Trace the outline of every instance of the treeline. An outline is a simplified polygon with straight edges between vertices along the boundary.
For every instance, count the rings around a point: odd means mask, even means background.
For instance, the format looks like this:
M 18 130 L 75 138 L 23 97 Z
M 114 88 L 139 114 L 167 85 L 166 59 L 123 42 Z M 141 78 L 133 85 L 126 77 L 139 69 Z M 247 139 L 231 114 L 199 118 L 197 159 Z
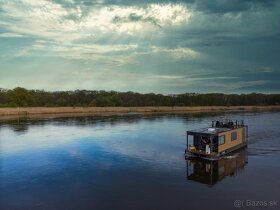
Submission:
M 0 89 L 0 107 L 49 107 L 70 106 L 75 107 L 82 106 L 86 107 L 91 106 L 103 107 L 112 106 L 158 106 L 219 106 L 264 105 L 280 105 L 280 94 L 264 94 L 260 93 L 240 94 L 207 93 L 207 94 L 190 93 L 171 95 L 154 94 L 154 93 L 143 94 L 131 92 L 99 91 L 80 90 L 70 91 L 62 91 L 50 92 L 42 90 L 29 90 L 19 87 L 12 90 Z

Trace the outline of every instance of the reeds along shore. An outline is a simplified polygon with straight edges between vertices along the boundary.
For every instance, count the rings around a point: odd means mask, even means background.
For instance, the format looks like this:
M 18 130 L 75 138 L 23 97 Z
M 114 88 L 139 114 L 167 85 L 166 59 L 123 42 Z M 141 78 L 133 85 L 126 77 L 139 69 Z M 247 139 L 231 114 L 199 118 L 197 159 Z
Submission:
M 117 113 L 115 114 L 122 113 L 161 113 L 192 112 L 219 112 L 242 111 L 267 111 L 280 110 L 280 106 L 184 106 L 164 107 L 158 106 L 160 107 L 31 107 L 9 108 L 0 108 L 0 116 L 22 115 L 53 114 L 100 114 Z

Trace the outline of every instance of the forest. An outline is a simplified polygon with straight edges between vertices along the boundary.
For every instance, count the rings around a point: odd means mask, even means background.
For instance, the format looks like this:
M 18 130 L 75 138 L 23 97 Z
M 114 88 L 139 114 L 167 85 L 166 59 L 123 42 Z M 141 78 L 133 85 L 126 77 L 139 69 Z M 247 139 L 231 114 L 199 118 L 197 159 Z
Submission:
M 59 107 L 63 106 L 76 107 L 104 107 L 121 106 L 126 107 L 149 106 L 242 106 L 251 105 L 280 105 L 280 94 L 267 94 L 259 93 L 237 94 L 209 93 L 190 93 L 166 95 L 151 93 L 144 94 L 132 92 L 126 92 L 85 90 L 65 91 L 53 91 L 53 92 L 41 90 L 28 90 L 22 87 L 18 87 L 14 89 L 0 89 L 0 107 Z

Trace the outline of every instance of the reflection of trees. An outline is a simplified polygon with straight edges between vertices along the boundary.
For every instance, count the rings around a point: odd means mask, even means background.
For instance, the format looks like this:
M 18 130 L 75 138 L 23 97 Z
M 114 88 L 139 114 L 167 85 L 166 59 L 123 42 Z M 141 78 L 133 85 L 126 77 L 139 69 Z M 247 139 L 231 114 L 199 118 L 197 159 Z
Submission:
M 4 126 L 10 127 L 13 131 L 18 132 L 22 132 L 22 133 L 28 130 L 29 126 L 35 125 L 40 126 L 38 125 L 42 125 L 46 124 L 43 122 L 45 121 L 37 120 L 38 119 L 32 120 L 28 118 L 23 117 L 19 117 L 15 119 L 6 120 L 4 121 L 0 121 L 0 129 L 3 125 Z
M 193 113 L 189 114 L 157 114 L 149 115 L 136 114 L 116 115 L 96 116 L 98 115 L 86 116 L 71 116 L 51 117 L 53 118 L 45 117 L 36 118 L 24 117 L 20 117 L 15 119 L 5 120 L 0 121 L 0 126 L 8 126 L 12 128 L 16 132 L 23 132 L 27 130 L 31 126 L 41 126 L 49 124 L 78 126 L 99 125 L 105 124 L 114 125 L 121 123 L 125 123 L 129 124 L 138 122 L 144 120 L 152 122 L 158 120 L 167 118 L 170 119 L 181 119 L 187 123 L 190 119 L 199 118 L 203 118 L 206 116 L 213 116 L 213 113 Z
M 28 131 L 28 126 L 29 128 L 28 124 L 22 123 L 13 123 L 9 125 L 13 130 L 13 131 L 18 132 L 22 132 L 22 133 L 26 131 L 27 129 Z

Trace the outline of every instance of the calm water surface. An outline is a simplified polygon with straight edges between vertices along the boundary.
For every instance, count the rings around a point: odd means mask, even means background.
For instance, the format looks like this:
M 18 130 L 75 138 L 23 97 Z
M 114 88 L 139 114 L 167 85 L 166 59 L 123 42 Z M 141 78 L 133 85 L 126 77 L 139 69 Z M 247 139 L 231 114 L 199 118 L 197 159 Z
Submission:
M 280 112 L 245 113 L 147 116 L 136 115 L 95 117 L 97 116 L 47 119 L 23 119 L 0 121 L 0 210 L 25 209 L 56 209 L 60 210 L 115 209 L 234 209 L 234 200 L 242 200 L 244 208 L 257 209 L 246 204 L 247 200 L 268 202 L 273 201 L 278 202 L 278 206 L 264 206 L 258 209 L 278 209 L 280 205 Z M 185 141 L 185 131 L 196 128 L 207 126 L 215 119 L 243 119 L 249 127 L 249 147 L 229 155 L 217 162 L 212 163 L 195 159 L 186 161 L 184 157 Z

